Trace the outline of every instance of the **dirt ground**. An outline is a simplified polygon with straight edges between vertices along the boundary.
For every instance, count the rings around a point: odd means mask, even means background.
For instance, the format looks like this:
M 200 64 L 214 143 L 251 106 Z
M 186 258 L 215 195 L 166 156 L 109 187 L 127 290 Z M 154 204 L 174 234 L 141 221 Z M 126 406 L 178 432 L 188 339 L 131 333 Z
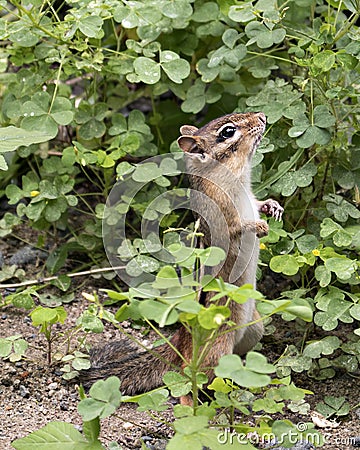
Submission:
M 27 359 L 16 363 L 0 360 L 0 450 L 12 450 L 11 442 L 15 439 L 22 437 L 52 421 L 64 421 L 72 423 L 81 430 L 81 418 L 76 411 L 79 397 L 76 384 L 67 382 L 61 378 L 62 373 L 57 366 L 48 367 L 44 350 L 46 341 L 37 334 L 26 311 L 7 306 L 0 309 L 0 338 L 21 334 L 31 346 Z M 158 450 L 165 449 L 167 440 L 171 437 L 171 430 L 166 423 L 172 421 L 171 408 L 159 417 L 155 412 L 152 418 L 148 413 L 138 412 L 135 404 L 122 404 L 115 416 L 102 420 L 101 433 L 101 440 L 107 448 L 111 441 L 117 442 L 124 450 L 140 448 L 143 442 L 150 449 Z M 329 428 L 321 430 L 327 440 L 323 450 L 350 450 L 360 446 L 360 412 L 359 379 L 342 373 L 330 380 L 319 382 L 312 380 L 302 374 L 293 378 L 296 385 L 310 390 L 315 393 L 306 399 L 312 408 L 327 395 L 345 396 L 352 408 L 350 414 L 339 421 L 339 426 L 333 429 Z M 56 331 L 63 331 L 74 325 L 82 310 L 86 306 L 80 291 L 76 293 L 74 301 L 65 305 L 68 315 L 67 322 Z M 264 353 L 272 362 L 282 350 L 276 346 L 282 339 L 280 335 L 265 340 Z M 91 338 L 92 344 L 97 345 L 121 336 L 110 324 L 104 332 Z M 290 413 L 284 416 L 296 423 L 311 422 L 310 415 L 297 415 Z M 90 287 L 90 282 L 88 278 L 78 285 L 88 293 L 98 289 L 97 285 Z M 279 326 L 279 334 L 287 331 Z M 11 291 L 2 290 L 3 296 Z

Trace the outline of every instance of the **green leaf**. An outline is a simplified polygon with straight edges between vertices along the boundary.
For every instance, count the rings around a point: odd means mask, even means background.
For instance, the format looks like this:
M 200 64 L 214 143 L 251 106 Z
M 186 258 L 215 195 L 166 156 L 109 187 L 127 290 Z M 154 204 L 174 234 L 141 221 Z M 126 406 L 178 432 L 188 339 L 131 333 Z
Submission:
M 93 384 L 89 392 L 90 398 L 86 398 L 80 401 L 78 405 L 78 411 L 84 421 L 91 421 L 97 417 L 102 418 L 108 417 L 115 412 L 121 402 L 120 383 L 119 378 L 112 376 L 105 380 L 100 380 Z
M 329 331 L 335 329 L 338 325 L 339 320 L 345 323 L 351 323 L 355 320 L 350 316 L 350 309 L 353 305 L 353 303 L 345 300 L 342 298 L 337 298 L 330 294 L 321 299 L 317 304 L 317 308 L 321 310 L 315 314 L 314 320 L 317 325 L 321 326 L 324 330 Z
M 160 79 L 160 65 L 151 59 L 146 57 L 138 57 L 134 62 L 134 66 L 135 72 L 139 77 L 141 81 L 147 84 L 153 84 L 157 83 Z
M 90 313 L 84 312 L 80 317 L 76 323 L 80 324 L 85 331 L 90 331 L 96 333 L 101 333 L 104 329 L 104 325 L 102 321 L 99 317 L 97 317 Z
M 43 324 L 49 323 L 53 324 L 57 322 L 61 323 L 65 322 L 67 316 L 67 312 L 62 306 L 54 308 L 48 308 L 39 306 L 33 310 L 30 315 L 34 326 L 45 325 Z
M 335 258 L 330 258 L 325 261 L 325 267 L 329 270 L 336 273 L 336 276 L 342 279 L 349 279 L 353 273 L 355 273 L 357 267 L 356 262 L 351 260 L 347 258 L 343 258 L 333 257 Z
M 304 134 L 296 140 L 296 142 L 300 148 L 308 148 L 317 143 L 317 144 L 324 145 L 328 143 L 330 139 L 330 135 L 328 131 L 320 128 L 316 126 L 309 126 L 306 130 Z
M 40 36 L 36 33 L 34 31 L 30 23 L 26 23 L 24 19 L 14 24 L 9 35 L 9 39 L 13 42 L 22 47 L 32 47 L 40 40 Z
M 299 265 L 296 259 L 293 255 L 279 255 L 272 258 L 271 257 L 270 265 L 270 269 L 278 273 L 283 273 L 290 276 L 295 275 L 298 271 L 300 266 Z
M 176 83 L 180 84 L 190 73 L 190 64 L 186 60 L 182 59 L 175 53 L 171 51 L 162 51 L 160 54 L 160 64 L 163 69 L 169 78 Z
M 0 155 L 0 170 L 4 170 L 4 171 L 8 169 L 8 165 L 3 155 Z
M 235 22 L 246 23 L 252 20 L 256 17 L 252 7 L 252 1 L 248 1 L 238 5 L 234 5 L 230 6 L 229 13 L 229 18 Z
M 60 125 L 64 125 L 65 126 L 70 124 L 74 117 L 74 114 L 72 110 L 72 106 L 71 101 L 64 97 L 56 97 L 52 106 L 51 113 L 52 118 Z
M 96 15 L 93 15 L 85 17 L 81 17 L 79 21 L 79 28 L 82 33 L 88 37 L 92 38 L 97 36 L 103 24 L 103 19 L 100 17 Z
M 286 320 L 297 318 L 299 318 L 307 322 L 312 322 L 313 318 L 313 312 L 312 308 L 307 300 L 299 298 L 294 298 L 296 299 L 292 299 L 291 303 L 284 308 L 284 311 L 288 314 Z
M 283 28 L 274 29 L 270 30 L 265 25 L 261 23 L 256 21 L 252 21 L 246 25 L 245 30 L 246 35 L 250 38 L 249 44 L 250 43 L 256 42 L 259 48 L 263 49 L 268 48 L 275 44 L 281 43 L 284 39 L 286 35 L 286 30 Z
M 149 182 L 162 175 L 162 171 L 160 167 L 155 163 L 148 162 L 150 163 L 145 163 L 137 165 L 134 172 L 133 171 L 132 176 L 133 180 L 141 183 L 145 183 Z
M 223 41 L 225 45 L 231 49 L 234 48 L 236 42 L 239 38 L 240 36 L 236 30 L 231 28 L 225 31 L 222 37 L 222 41 Z
M 345 397 L 325 396 L 324 398 L 324 402 L 320 402 L 316 407 L 316 410 L 321 413 L 324 417 L 328 418 L 334 415 L 340 416 L 349 414 L 350 408 L 349 404 L 346 401 Z
M 331 280 L 331 271 L 329 270 L 324 266 L 317 266 L 315 270 L 315 278 L 318 280 L 321 287 L 324 287 L 330 284 Z
M 158 391 L 145 394 L 141 396 L 137 402 L 139 406 L 137 411 L 166 411 L 170 406 L 164 403 L 168 401 L 169 393 L 167 390 L 163 389 Z
M 302 254 L 305 254 L 310 252 L 318 247 L 319 243 L 319 242 L 315 236 L 311 235 L 304 235 L 302 236 L 296 240 L 296 244 L 299 250 Z
M 5 338 L 0 338 L 0 357 L 3 358 L 7 358 L 10 354 L 12 350 L 12 341 L 9 340 Z
M 314 108 L 314 124 L 319 127 L 323 128 L 327 128 L 332 126 L 334 125 L 336 121 L 335 117 L 331 114 L 327 106 L 325 105 L 319 105 Z
M 29 131 L 21 128 L 17 128 L 13 126 L 6 127 L 0 128 L 0 152 L 5 152 L 12 151 L 16 149 L 21 146 L 28 146 L 32 144 L 44 142 L 48 141 L 52 139 L 56 136 L 57 132 L 57 127 L 56 129 L 56 133 L 52 132 L 52 130 L 36 131 L 37 130 Z
M 134 258 L 127 264 L 126 268 L 126 272 L 130 275 L 136 277 L 140 275 L 144 272 L 153 272 L 159 269 L 160 264 L 157 260 L 149 256 L 145 255 L 139 255 Z
M 186 395 L 191 391 L 191 383 L 188 377 L 176 372 L 169 371 L 163 376 L 163 380 L 166 385 L 170 390 L 173 397 L 178 397 Z
M 333 51 L 329 50 L 325 50 L 317 54 L 313 57 L 313 62 L 315 66 L 319 68 L 322 72 L 326 72 L 330 70 L 335 64 L 335 54 Z
M 223 324 L 227 318 L 229 318 L 231 313 L 229 307 L 222 306 L 210 305 L 210 307 L 201 310 L 198 315 L 198 320 L 201 327 L 208 330 L 220 328 L 219 327 Z
M 346 231 L 343 227 L 335 222 L 330 218 L 326 217 L 321 224 L 321 229 L 320 233 L 321 237 L 327 237 L 332 236 L 333 241 L 336 246 L 341 247 L 346 247 L 351 245 L 353 238 L 351 234 Z
M 104 123 L 100 121 L 93 117 L 81 126 L 80 126 L 79 130 L 79 134 L 81 138 L 86 140 L 90 140 L 94 138 L 98 138 L 102 137 L 105 133 L 106 131 L 106 127 Z
M 181 108 L 184 112 L 189 112 L 196 113 L 200 111 L 204 107 L 206 102 L 205 93 L 205 84 L 200 81 L 202 80 L 196 80 L 195 84 L 189 88 L 186 94 L 186 100 L 182 103 Z
M 152 283 L 153 287 L 160 289 L 166 289 L 170 287 L 180 287 L 180 281 L 178 275 L 176 271 L 173 267 L 169 266 L 165 266 L 161 268 L 156 277 L 156 280 Z
M 328 355 L 332 354 L 335 350 L 339 348 L 341 344 L 341 342 L 339 338 L 335 336 L 328 336 L 321 340 L 309 343 L 305 348 L 302 355 L 314 358 L 318 358 L 322 355 Z
M 175 300 L 175 302 L 162 302 L 155 300 L 143 300 L 139 306 L 140 313 L 149 320 L 154 320 L 162 326 L 174 324 L 177 320 L 179 315 L 175 309 L 177 303 L 178 303 L 182 300 Z
M 170 2 L 165 2 L 162 7 L 161 10 L 164 16 L 168 17 L 172 19 L 183 19 L 190 18 L 193 13 L 191 5 L 187 1 L 181 0 L 173 0 Z
M 51 450 L 74 450 L 75 448 L 81 450 L 103 450 L 101 444 L 89 443 L 72 424 L 65 422 L 53 422 L 48 424 L 44 427 L 30 434 L 24 438 L 18 439 L 12 442 L 13 447 L 18 450 L 49 450 L 49 442 L 51 442 Z
M 220 358 L 219 364 L 215 369 L 215 374 L 220 377 L 231 379 L 241 386 L 246 388 L 255 387 L 263 387 L 270 383 L 271 378 L 266 374 L 275 372 L 275 367 L 272 365 L 267 363 L 266 358 L 262 355 L 255 352 L 248 352 L 246 359 L 246 366 L 243 365 L 239 355 L 226 355 Z

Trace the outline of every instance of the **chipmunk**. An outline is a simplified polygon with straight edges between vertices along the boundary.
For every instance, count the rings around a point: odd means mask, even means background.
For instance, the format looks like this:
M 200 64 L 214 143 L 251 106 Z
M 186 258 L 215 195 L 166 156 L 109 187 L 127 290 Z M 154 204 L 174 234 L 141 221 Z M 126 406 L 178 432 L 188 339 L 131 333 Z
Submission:
M 180 128 L 181 135 L 178 139 L 178 145 L 185 153 L 186 164 L 191 192 L 191 204 L 196 216 L 200 217 L 201 244 L 204 248 L 213 245 L 221 247 L 226 251 L 226 260 L 214 269 L 213 274 L 239 286 L 250 283 L 256 288 L 256 273 L 259 251 L 259 238 L 268 234 L 268 224 L 259 217 L 259 211 L 280 220 L 284 209 L 274 200 L 257 201 L 251 191 L 251 160 L 265 130 L 266 120 L 264 113 L 233 113 L 216 119 L 199 129 L 195 126 L 185 125 Z M 168 344 L 164 344 L 149 352 L 142 350 L 126 339 L 105 344 L 104 347 L 92 350 L 90 357 L 92 366 L 88 371 L 83 371 L 81 379 L 86 383 L 113 375 L 120 377 L 122 393 L 132 395 L 153 389 L 161 385 L 163 375 L 169 370 L 184 368 L 183 360 Z M 221 356 L 232 353 L 243 355 L 253 348 L 263 335 L 263 325 L 253 299 L 249 299 L 244 305 L 230 301 L 231 321 L 241 326 L 256 321 L 251 325 L 223 334 L 216 338 L 204 362 L 204 367 L 209 368 L 216 366 Z M 183 356 L 188 362 L 192 355 L 192 344 L 191 335 L 182 327 L 175 332 L 170 342 Z M 213 293 L 204 293 L 200 296 L 204 306 L 209 307 Z M 207 372 L 210 382 L 213 375 L 211 368 Z M 224 304 L 227 299 L 221 299 L 219 304 Z

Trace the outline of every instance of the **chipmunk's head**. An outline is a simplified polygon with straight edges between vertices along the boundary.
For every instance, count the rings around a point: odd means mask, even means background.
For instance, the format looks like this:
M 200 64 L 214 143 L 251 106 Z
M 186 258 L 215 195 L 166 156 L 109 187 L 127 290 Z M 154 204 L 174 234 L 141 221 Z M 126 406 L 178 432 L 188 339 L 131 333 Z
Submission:
M 224 164 L 236 174 L 245 167 L 253 155 L 260 141 L 265 129 L 266 119 L 265 114 L 261 113 L 233 113 L 213 120 L 206 125 L 199 129 L 195 126 L 185 125 L 180 128 L 181 135 L 178 139 L 178 144 L 183 151 L 190 155 L 194 162 L 199 165 L 208 163 L 215 160 Z

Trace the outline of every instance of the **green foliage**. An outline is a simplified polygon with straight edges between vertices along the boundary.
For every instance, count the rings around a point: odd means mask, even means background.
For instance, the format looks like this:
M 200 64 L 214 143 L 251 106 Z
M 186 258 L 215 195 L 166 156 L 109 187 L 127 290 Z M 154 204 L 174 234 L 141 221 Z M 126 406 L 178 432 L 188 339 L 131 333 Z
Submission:
M 21 360 L 25 353 L 28 347 L 28 343 L 19 335 L 11 336 L 5 338 L 0 338 L 0 357 L 6 359 L 8 358 L 10 362 L 15 362 Z
M 69 450 L 76 448 L 82 450 L 101 450 L 104 448 L 98 440 L 87 440 L 72 424 L 65 422 L 51 422 L 35 432 L 34 432 L 23 438 L 15 440 L 12 444 L 13 447 L 18 450 L 28 450 L 37 449 L 44 450 L 49 448 L 49 442 L 51 442 L 52 447 L 58 450 L 62 449 Z
M 334 416 L 345 416 L 349 414 L 350 407 L 348 403 L 345 401 L 345 397 L 324 396 L 324 402 L 321 402 L 316 406 L 316 410 L 320 413 L 326 418 Z
M 201 330 L 200 342 L 211 342 L 220 326 L 228 320 L 229 309 L 216 303 L 222 295 L 242 304 L 252 294 L 266 318 L 279 313 L 285 321 L 313 322 L 321 334 L 317 340 L 309 339 L 301 349 L 291 344 L 276 365 L 278 377 L 304 371 L 320 380 L 334 376 L 337 369 L 357 372 L 360 360 L 359 327 L 342 339 L 327 335 L 342 326 L 359 320 L 359 253 L 360 243 L 359 210 L 360 160 L 359 91 L 360 45 L 358 37 L 359 5 L 352 1 L 337 2 L 316 0 L 274 1 L 139 0 L 135 2 L 115 1 L 60 3 L 23 0 L 1 2 L 0 37 L 3 43 L 0 58 L 0 193 L 11 209 L 0 220 L 0 237 L 16 236 L 16 227 L 26 223 L 39 233 L 38 246 L 52 249 L 42 269 L 57 275 L 73 255 L 85 265 L 102 266 L 105 258 L 102 242 L 102 220 L 106 229 L 122 220 L 131 231 L 120 238 L 114 235 L 114 259 L 129 279 L 140 282 L 126 293 L 108 291 L 112 301 L 123 302 L 115 316 L 106 311 L 95 296 L 76 324 L 86 331 L 102 332 L 104 319 L 113 322 L 127 319 L 152 320 L 161 327 L 181 320 L 194 333 Z M 266 137 L 254 156 L 252 174 L 254 191 L 258 198 L 275 197 L 285 206 L 284 222 L 269 221 L 270 234 L 261 240 L 261 271 L 287 281 L 286 291 L 270 303 L 248 287 L 239 288 L 219 280 L 203 279 L 202 289 L 214 292 L 214 303 L 208 310 L 199 305 L 192 270 L 195 264 L 215 267 L 225 256 L 217 249 L 192 249 L 198 229 L 188 225 L 186 215 L 174 206 L 179 189 L 185 197 L 175 143 L 180 125 L 187 123 L 199 125 L 232 110 L 265 112 L 268 123 Z M 53 325 L 65 320 L 64 298 L 68 301 L 71 297 L 41 295 L 37 289 L 28 287 L 3 298 L 0 306 L 11 305 L 32 310 L 31 317 L 48 341 L 48 359 L 52 356 Z M 191 420 L 185 415 L 175 423 L 176 434 L 169 447 L 218 448 L 204 412 Z M 66 424 L 46 429 L 66 449 L 63 436 L 68 434 L 76 448 L 98 448 L 98 421 L 95 416 L 84 429 L 86 438 Z M 261 355 L 242 364 L 230 355 L 234 370 L 230 374 L 221 362 L 219 370 L 240 383 L 238 372 L 266 384 L 269 380 Z M 172 392 L 198 391 L 205 382 L 195 363 L 187 374 L 169 375 Z M 214 384 L 218 405 L 245 410 L 253 401 L 234 399 L 233 385 L 222 378 Z M 141 187 L 132 200 L 124 191 L 115 206 L 105 203 L 115 180 L 131 180 L 133 188 Z M 12 359 L 22 357 L 26 348 L 19 337 L 1 340 L 1 356 Z M 65 356 L 65 374 L 70 378 L 89 363 L 80 352 Z M 0 281 L 27 278 L 23 269 L 14 265 L 2 265 Z M 281 400 L 266 396 L 254 405 L 268 413 L 282 410 Z M 167 394 L 160 391 L 140 406 L 162 409 Z M 155 233 L 139 234 L 141 223 L 158 219 L 161 241 Z M 273 423 L 276 433 L 293 429 L 284 420 Z M 70 278 L 65 276 L 55 283 L 64 291 L 70 288 Z M 164 154 L 161 162 L 137 160 Z M 20 439 L 16 448 L 31 448 L 32 438 L 22 446 Z M 292 408 L 304 409 L 301 398 Z M 45 305 L 35 308 L 34 297 Z M 335 412 L 343 407 L 330 402 Z
M 120 386 L 120 382 L 118 378 L 114 377 L 110 377 L 106 380 L 100 380 L 92 386 L 89 393 L 90 397 L 82 399 L 78 405 L 79 414 L 83 417 L 84 421 L 88 422 L 98 417 L 101 419 L 109 416 L 115 411 L 120 404 L 121 400 L 121 394 L 119 390 Z
M 62 377 L 66 380 L 72 379 L 78 376 L 80 371 L 83 370 L 89 369 L 91 365 L 89 359 L 89 355 L 77 350 L 72 354 L 68 354 L 62 357 L 61 360 L 62 363 L 65 363 L 61 369 L 64 373 Z

